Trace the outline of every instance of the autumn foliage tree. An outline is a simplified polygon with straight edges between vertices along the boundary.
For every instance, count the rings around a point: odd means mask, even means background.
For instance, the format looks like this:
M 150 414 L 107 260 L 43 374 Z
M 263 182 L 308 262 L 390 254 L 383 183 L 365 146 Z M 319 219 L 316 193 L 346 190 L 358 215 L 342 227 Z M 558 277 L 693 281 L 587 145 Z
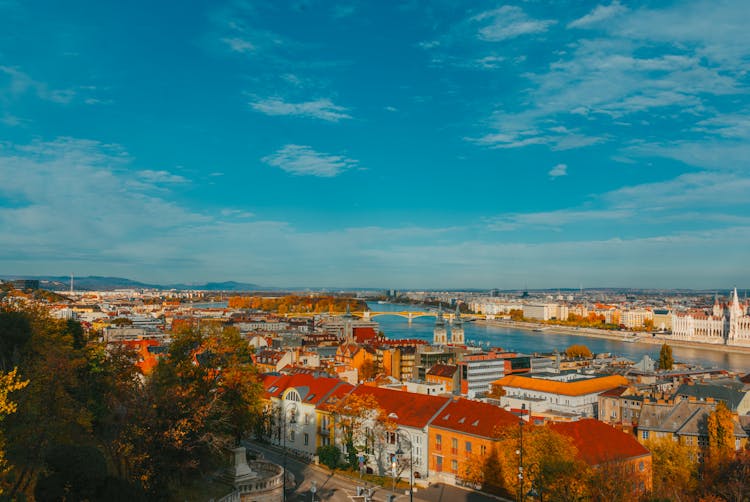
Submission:
M 383 456 L 387 433 L 396 431 L 396 424 L 387 416 L 374 396 L 366 393 L 360 394 L 349 394 L 336 403 L 333 411 L 337 425 L 342 433 L 347 463 L 352 469 L 358 466 L 357 454 L 361 452 L 373 455 L 380 471 L 384 470 L 385 460 Z
M 577 450 L 570 439 L 544 426 L 523 425 L 523 466 L 524 477 L 520 481 L 518 476 L 520 464 L 521 432 L 518 427 L 507 427 L 498 431 L 498 442 L 488 455 L 475 455 L 468 457 L 461 467 L 461 478 L 474 485 L 481 485 L 485 490 L 514 499 L 521 492 L 526 493 L 532 490 L 543 495 L 543 500 L 556 501 L 582 500 L 588 493 L 588 481 L 590 474 L 588 466 L 577 458 Z
M 16 412 L 17 406 L 15 402 L 11 400 L 10 393 L 23 389 L 28 384 L 28 380 L 24 381 L 20 380 L 17 374 L 17 369 L 14 369 L 7 373 L 0 372 L 0 479 L 5 479 L 11 469 L 11 467 L 5 457 L 5 439 L 2 424 L 5 417 Z M 3 492 L 3 487 L 0 483 L 0 496 Z
M 653 479 L 653 495 L 660 500 L 669 500 L 677 502 L 692 500 L 693 496 L 698 485 L 698 452 L 696 447 L 676 441 L 669 437 L 646 440 L 645 445 L 652 453 Z
M 565 352 L 568 358 L 591 358 L 592 354 L 590 350 L 586 345 L 579 344 L 575 344 L 568 347 Z
M 291 313 L 311 313 L 344 312 L 348 306 L 353 310 L 367 310 L 365 301 L 349 297 L 327 296 L 310 296 L 289 295 L 280 297 L 240 296 L 229 297 L 228 304 L 229 308 L 244 308 L 274 312 L 282 314 Z
M 254 420 L 260 413 L 260 386 L 252 363 L 250 349 L 233 328 L 211 330 L 192 328 L 174 336 L 167 356 L 158 363 L 144 391 L 145 413 L 133 433 L 143 444 L 140 454 L 144 461 L 140 467 L 150 489 L 182 482 L 215 468 L 221 460 L 224 450 L 237 444 L 238 440 L 252 429 Z

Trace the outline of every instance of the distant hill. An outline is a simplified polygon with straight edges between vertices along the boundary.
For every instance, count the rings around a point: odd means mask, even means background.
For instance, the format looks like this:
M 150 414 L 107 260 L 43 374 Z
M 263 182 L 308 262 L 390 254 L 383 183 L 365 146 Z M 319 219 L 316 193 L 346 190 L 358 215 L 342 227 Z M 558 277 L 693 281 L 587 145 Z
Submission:
M 218 291 L 242 291 L 267 290 L 270 288 L 263 288 L 255 284 L 232 281 L 220 282 L 210 282 L 203 284 L 152 284 L 119 277 L 89 276 L 74 277 L 74 289 L 79 290 L 104 290 L 127 289 L 195 290 Z M 62 276 L 31 276 L 10 275 L 0 276 L 0 280 L 7 281 L 18 279 L 35 279 L 40 281 L 41 288 L 52 290 L 65 290 L 69 288 L 70 282 L 70 277 Z

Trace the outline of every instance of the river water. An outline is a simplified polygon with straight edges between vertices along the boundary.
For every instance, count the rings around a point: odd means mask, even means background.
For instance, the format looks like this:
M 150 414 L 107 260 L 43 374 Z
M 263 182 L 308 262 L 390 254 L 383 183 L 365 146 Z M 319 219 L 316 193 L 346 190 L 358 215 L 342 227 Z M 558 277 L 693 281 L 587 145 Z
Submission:
M 557 351 L 563 351 L 569 346 L 575 344 L 584 344 L 594 353 L 610 353 L 637 361 L 647 354 L 653 359 L 658 360 L 660 346 L 637 342 L 633 343 L 565 334 L 555 334 L 553 328 L 540 332 L 495 326 L 482 322 L 464 322 L 465 342 L 496 347 L 528 354 Z M 706 368 L 720 368 L 743 372 L 750 372 L 750 354 L 727 351 L 706 350 L 698 348 L 672 346 L 675 361 L 700 365 Z M 394 339 L 417 339 L 432 341 L 433 335 L 434 317 L 420 317 L 413 320 L 410 324 L 406 318 L 394 315 L 382 315 L 374 318 L 387 337 Z M 418 311 L 421 307 L 393 304 L 368 303 L 370 310 L 379 312 Z

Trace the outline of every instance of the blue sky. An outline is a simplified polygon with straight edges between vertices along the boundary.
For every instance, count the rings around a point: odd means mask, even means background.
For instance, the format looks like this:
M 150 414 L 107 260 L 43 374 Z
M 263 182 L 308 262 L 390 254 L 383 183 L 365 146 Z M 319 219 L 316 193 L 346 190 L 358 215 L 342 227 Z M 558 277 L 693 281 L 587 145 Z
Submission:
M 0 272 L 7 274 L 115 275 L 153 282 L 195 282 L 232 279 L 273 286 L 436 288 L 523 288 L 596 286 L 721 288 L 749 285 L 750 233 L 750 13 L 745 0 L 657 2 L 300 1 L 296 2 L 56 2 L 0 0 Z

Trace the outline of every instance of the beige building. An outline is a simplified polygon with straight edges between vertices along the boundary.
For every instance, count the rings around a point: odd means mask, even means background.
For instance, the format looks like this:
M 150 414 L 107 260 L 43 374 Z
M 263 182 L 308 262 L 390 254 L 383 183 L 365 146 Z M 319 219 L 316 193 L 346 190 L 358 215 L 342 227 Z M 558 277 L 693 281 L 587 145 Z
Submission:
M 620 323 L 629 329 L 633 329 L 644 328 L 646 320 L 653 320 L 654 316 L 653 312 L 651 310 L 643 309 L 636 309 L 634 310 L 626 310 L 621 312 Z

